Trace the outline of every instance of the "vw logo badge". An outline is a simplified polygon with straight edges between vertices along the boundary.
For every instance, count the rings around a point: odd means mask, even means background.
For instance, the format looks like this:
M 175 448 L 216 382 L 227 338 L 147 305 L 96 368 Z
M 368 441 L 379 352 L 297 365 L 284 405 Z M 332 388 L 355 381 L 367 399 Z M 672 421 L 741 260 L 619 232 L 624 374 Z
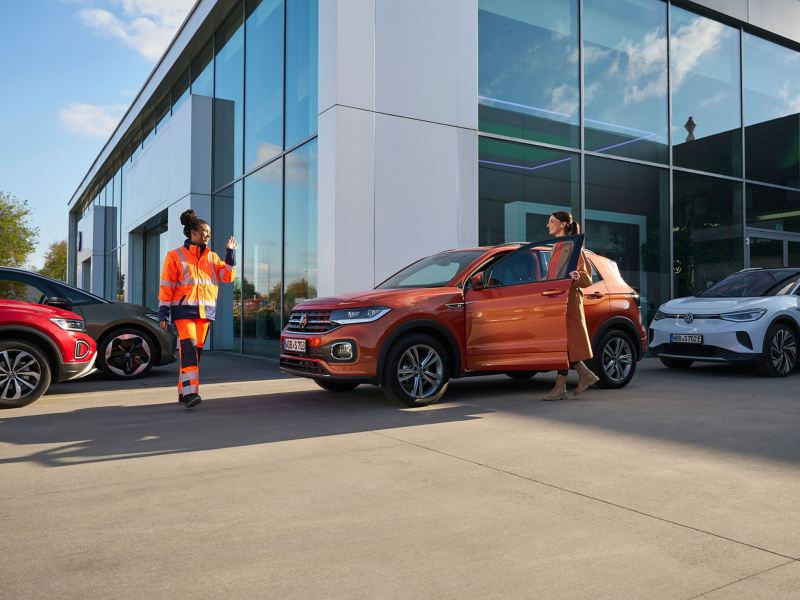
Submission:
M 305 329 L 308 323 L 308 317 L 307 313 L 303 313 L 300 318 L 299 325 L 300 329 Z
M 690 313 L 688 313 L 685 317 L 685 321 L 687 324 L 691 324 L 694 320 L 694 315 Z

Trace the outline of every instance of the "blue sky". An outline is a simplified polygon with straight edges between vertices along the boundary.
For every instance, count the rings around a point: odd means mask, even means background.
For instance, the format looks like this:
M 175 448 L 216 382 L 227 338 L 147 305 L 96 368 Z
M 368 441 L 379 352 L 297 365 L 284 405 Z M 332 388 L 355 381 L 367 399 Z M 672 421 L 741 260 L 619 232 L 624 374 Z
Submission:
M 191 0 L 0 0 L 0 166 L 0 190 L 28 200 L 33 210 L 33 220 L 40 229 L 39 248 L 29 259 L 29 265 L 41 266 L 49 243 L 67 238 L 67 203 L 118 121 L 144 82 L 193 4 Z

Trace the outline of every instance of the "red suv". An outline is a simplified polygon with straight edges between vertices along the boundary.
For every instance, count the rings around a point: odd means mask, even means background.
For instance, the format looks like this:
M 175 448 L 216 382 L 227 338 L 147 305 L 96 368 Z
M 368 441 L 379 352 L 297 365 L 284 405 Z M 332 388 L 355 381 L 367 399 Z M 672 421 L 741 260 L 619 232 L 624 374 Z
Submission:
M 568 273 L 576 268 L 584 235 L 538 242 L 446 251 L 415 262 L 380 284 L 375 290 L 306 301 L 296 306 L 281 336 L 280 368 L 289 373 L 314 379 L 322 388 L 332 391 L 348 391 L 363 383 L 380 384 L 389 396 L 412 407 L 436 403 L 445 392 L 450 378 L 502 373 L 514 378 L 531 378 L 536 372 L 567 368 L 566 307 L 571 280 Z M 647 347 L 638 304 L 638 293 L 623 281 L 615 262 L 586 251 L 592 269 L 593 285 L 584 290 L 584 307 L 595 356 L 592 367 L 605 387 L 622 388 L 633 378 L 637 362 Z M 556 273 L 549 263 L 552 252 L 569 252 L 569 260 Z
M 93 371 L 96 354 L 95 341 L 87 334 L 84 321 L 74 313 L 54 307 L 19 301 L 0 300 L 0 408 L 17 408 L 32 403 L 46 392 L 51 382 L 61 382 L 82 377 Z

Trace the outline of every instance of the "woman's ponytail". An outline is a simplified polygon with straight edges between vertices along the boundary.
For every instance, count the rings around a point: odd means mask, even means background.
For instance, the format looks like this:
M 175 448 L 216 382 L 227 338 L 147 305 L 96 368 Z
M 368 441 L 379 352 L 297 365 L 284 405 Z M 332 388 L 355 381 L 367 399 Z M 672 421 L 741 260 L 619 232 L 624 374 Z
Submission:
M 575 221 L 571 212 L 565 211 L 558 211 L 551 213 L 551 216 L 566 224 L 565 233 L 568 235 L 579 235 L 581 231 L 580 225 Z

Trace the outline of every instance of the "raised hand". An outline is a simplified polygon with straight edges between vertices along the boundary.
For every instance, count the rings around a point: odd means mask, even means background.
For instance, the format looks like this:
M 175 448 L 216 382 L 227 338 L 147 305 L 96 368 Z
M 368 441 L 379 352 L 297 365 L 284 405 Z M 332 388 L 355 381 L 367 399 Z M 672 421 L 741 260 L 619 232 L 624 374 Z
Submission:
M 226 248 L 231 250 L 235 250 L 237 245 L 236 242 L 235 238 L 232 234 L 227 242 Z

